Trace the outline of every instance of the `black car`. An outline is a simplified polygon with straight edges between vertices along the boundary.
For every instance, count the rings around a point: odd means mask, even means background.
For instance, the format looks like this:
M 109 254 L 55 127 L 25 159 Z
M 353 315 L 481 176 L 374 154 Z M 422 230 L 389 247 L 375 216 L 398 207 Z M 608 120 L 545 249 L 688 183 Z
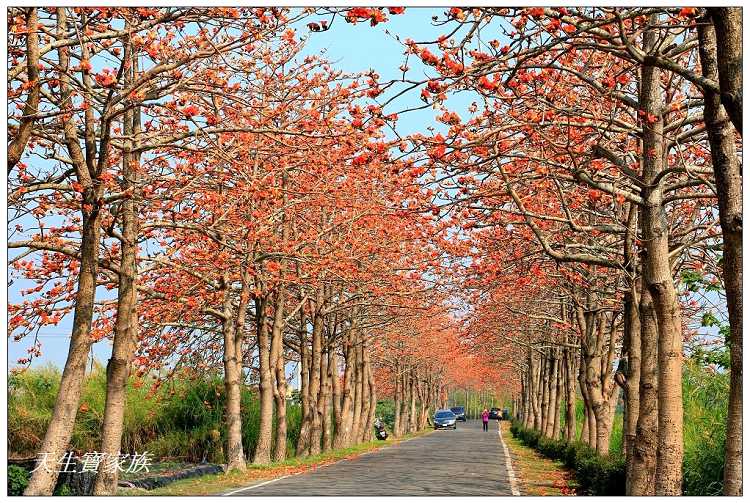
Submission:
M 456 429 L 456 416 L 451 410 L 447 409 L 443 409 L 435 412 L 434 418 L 433 419 L 434 429 L 444 428 L 449 429 Z
M 455 406 L 457 407 L 452 407 L 450 408 L 451 412 L 453 412 L 456 417 L 457 421 L 464 421 L 465 423 L 466 419 L 465 410 L 463 406 Z
M 502 419 L 502 413 L 501 409 L 494 407 L 490 409 L 489 414 L 489 419 L 493 419 L 498 420 Z

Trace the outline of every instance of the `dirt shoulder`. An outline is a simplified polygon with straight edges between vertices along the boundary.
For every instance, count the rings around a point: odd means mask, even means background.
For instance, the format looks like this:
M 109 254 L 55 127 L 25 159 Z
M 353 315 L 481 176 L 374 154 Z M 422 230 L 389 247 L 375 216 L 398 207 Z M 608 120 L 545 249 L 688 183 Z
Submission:
M 501 421 L 502 433 L 511 455 L 511 459 L 521 495 L 540 496 L 552 496 L 575 495 L 575 480 L 571 471 L 563 466 L 562 462 L 548 459 L 529 447 L 525 446 L 510 433 L 510 421 Z

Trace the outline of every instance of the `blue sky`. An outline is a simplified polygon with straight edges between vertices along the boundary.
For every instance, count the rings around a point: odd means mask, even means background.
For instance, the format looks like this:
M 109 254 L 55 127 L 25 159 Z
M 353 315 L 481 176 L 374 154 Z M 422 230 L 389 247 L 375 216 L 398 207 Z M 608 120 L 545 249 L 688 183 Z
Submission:
M 399 67 L 403 64 L 405 47 L 401 43 L 410 38 L 416 41 L 434 40 L 448 31 L 448 27 L 433 26 L 431 18 L 435 16 L 444 17 L 445 8 L 421 8 L 411 7 L 401 15 L 389 16 L 388 22 L 372 27 L 365 21 L 354 24 L 346 23 L 343 18 L 337 17 L 332 28 L 325 32 L 310 33 L 305 49 L 305 53 L 317 53 L 325 49 L 325 57 L 336 67 L 348 72 L 358 72 L 373 69 L 384 82 L 403 77 Z M 428 127 L 433 127 L 437 130 L 444 129 L 443 124 L 434 121 L 438 111 L 429 108 L 401 114 L 396 128 L 401 135 L 418 132 L 426 132 Z M 414 80 L 422 80 L 434 73 L 434 69 L 425 66 L 418 57 L 413 55 L 409 58 L 407 78 Z M 423 104 L 419 97 L 420 89 L 416 89 L 395 101 L 385 110 L 385 114 L 397 112 L 405 108 Z M 471 99 L 466 94 L 447 98 L 447 106 L 465 114 Z M 377 99 L 382 102 L 401 88 L 397 86 Z M 308 34 L 307 27 L 298 28 L 298 35 Z
M 303 54 L 317 54 L 325 50 L 324 56 L 336 67 L 351 73 L 373 70 L 378 73 L 383 81 L 400 78 L 402 73 L 398 68 L 403 62 L 404 46 L 396 40 L 395 35 L 402 40 L 409 38 L 419 41 L 435 39 L 444 32 L 444 28 L 432 26 L 431 17 L 436 15 L 441 16 L 446 8 L 421 8 L 411 7 L 403 15 L 389 16 L 388 22 L 371 27 L 368 22 L 361 22 L 355 25 L 346 23 L 342 17 L 337 17 L 331 29 L 324 32 L 310 33 L 305 24 L 315 19 L 307 19 L 297 27 L 298 36 L 309 36 Z M 51 364 L 62 367 L 67 356 L 72 320 L 72 315 L 68 315 L 57 326 L 40 329 L 39 336 L 42 346 L 42 356 L 34 359 L 32 366 Z M 397 131 L 402 135 L 417 132 L 427 132 L 427 127 L 432 126 L 439 130 L 444 126 L 434 120 L 437 110 L 427 109 L 403 114 L 397 123 Z M 9 339 L 7 360 L 10 367 L 14 367 L 18 358 L 26 356 L 26 350 L 33 341 L 27 338 L 19 342 Z M 8 289 L 8 301 L 14 303 L 22 301 L 20 290 L 34 286 L 29 280 L 16 280 Z M 97 361 L 106 362 L 111 351 L 110 340 L 103 340 L 93 346 L 93 355 Z M 419 90 L 415 90 L 389 108 L 386 113 L 396 112 L 406 104 L 422 103 L 418 96 Z M 409 77 L 419 81 L 425 77 L 425 68 L 418 58 L 411 57 Z M 449 104 L 461 111 L 459 105 L 468 106 L 470 100 L 463 96 L 449 100 Z M 116 297 L 116 291 L 99 290 L 98 300 Z M 17 254 L 11 251 L 8 256 L 12 257 Z

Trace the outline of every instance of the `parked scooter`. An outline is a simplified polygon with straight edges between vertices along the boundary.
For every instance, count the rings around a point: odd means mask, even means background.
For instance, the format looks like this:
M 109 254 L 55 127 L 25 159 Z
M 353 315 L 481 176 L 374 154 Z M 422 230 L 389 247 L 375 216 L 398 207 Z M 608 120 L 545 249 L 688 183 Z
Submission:
M 376 431 L 376 438 L 379 440 L 386 440 L 388 436 L 385 426 L 383 422 L 380 418 L 376 418 L 373 424 Z

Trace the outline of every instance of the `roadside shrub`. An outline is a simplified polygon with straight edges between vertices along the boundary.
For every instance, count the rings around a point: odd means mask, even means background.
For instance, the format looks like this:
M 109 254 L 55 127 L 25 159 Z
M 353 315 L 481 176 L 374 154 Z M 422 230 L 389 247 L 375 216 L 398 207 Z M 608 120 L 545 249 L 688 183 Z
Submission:
M 579 458 L 596 456 L 596 451 L 589 446 L 581 442 L 573 442 L 566 445 L 561 459 L 567 468 L 575 470 L 577 461 Z
M 580 492 L 590 495 L 605 496 L 625 495 L 625 462 L 623 457 L 614 455 L 601 456 L 583 449 L 577 451 L 575 470 Z
M 511 434 L 515 437 L 517 438 L 520 424 L 520 422 L 515 419 L 511 421 L 510 430 Z
M 552 459 L 562 459 L 567 444 L 564 441 L 551 439 L 544 437 L 540 437 L 538 441 L 537 450 L 545 456 Z
M 8 465 L 8 496 L 21 496 L 23 493 L 29 482 L 29 471 L 22 467 L 17 465 Z
M 524 428 L 522 424 L 518 423 L 514 436 L 518 438 L 526 445 L 532 448 L 536 449 L 538 445 L 541 435 L 538 431 L 531 429 Z
M 611 454 L 607 456 L 599 456 L 593 448 L 581 443 L 573 443 L 569 444 L 561 440 L 555 440 L 544 437 L 537 431 L 524 428 L 521 423 L 514 421 L 511 427 L 511 434 L 527 446 L 535 449 L 546 457 L 562 461 L 564 465 L 575 472 L 575 477 L 579 485 L 578 490 L 580 494 L 603 496 L 625 495 L 625 464 L 624 459 L 621 455 Z

